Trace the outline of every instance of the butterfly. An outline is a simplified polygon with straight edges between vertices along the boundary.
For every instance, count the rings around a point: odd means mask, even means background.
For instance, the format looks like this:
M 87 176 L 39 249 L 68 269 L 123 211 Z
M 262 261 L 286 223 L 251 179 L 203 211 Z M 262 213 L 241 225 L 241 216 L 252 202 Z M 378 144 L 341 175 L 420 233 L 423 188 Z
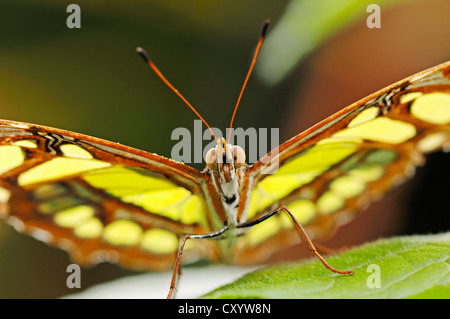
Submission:
M 352 220 L 359 211 L 414 174 L 414 167 L 424 164 L 424 155 L 433 151 L 450 149 L 450 61 L 397 82 L 347 107 L 289 140 L 252 165 L 246 163 L 244 150 L 222 138 L 216 138 L 216 145 L 205 155 L 206 169 L 200 171 L 182 163 L 151 153 L 81 134 L 34 124 L 0 119 L 0 216 L 17 230 L 69 252 L 74 262 L 87 266 L 108 261 L 133 269 L 162 270 L 174 267 L 168 298 L 173 296 L 181 263 L 200 259 L 243 265 L 262 263 L 275 253 L 297 243 L 299 234 L 328 269 L 340 274 L 351 274 L 352 270 L 336 270 L 316 250 L 313 241 L 324 237 L 338 227 Z M 160 72 L 142 49 L 137 51 L 162 80 L 202 119 L 196 111 Z M 266 22 L 236 106 L 234 114 L 262 44 L 269 21 Z

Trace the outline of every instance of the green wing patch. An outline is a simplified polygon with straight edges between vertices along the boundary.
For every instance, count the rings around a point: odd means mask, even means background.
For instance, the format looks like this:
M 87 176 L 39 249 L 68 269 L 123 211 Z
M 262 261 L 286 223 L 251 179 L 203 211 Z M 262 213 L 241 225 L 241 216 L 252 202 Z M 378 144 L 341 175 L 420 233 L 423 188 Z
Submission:
M 0 214 L 18 230 L 26 232 L 41 240 L 68 250 L 76 261 L 82 264 L 94 264 L 105 260 L 121 263 L 131 268 L 146 269 L 165 269 L 172 266 L 178 247 L 179 237 L 186 233 L 204 233 L 209 229 L 203 197 L 169 179 L 170 173 L 153 171 L 137 166 L 120 165 L 120 159 L 127 155 L 123 152 L 111 162 L 105 150 L 97 150 L 95 156 L 86 148 L 66 135 L 46 134 L 29 136 L 25 127 L 17 127 L 5 124 L 0 129 Z M 212 250 L 207 243 L 203 253 L 195 250 L 195 245 L 187 246 L 185 260 L 203 257 L 208 258 Z M 128 157 L 135 161 L 132 153 Z
M 447 69 L 440 69 L 396 85 L 347 108 L 319 124 L 305 136 L 300 135 L 282 145 L 279 158 L 282 160 L 277 171 L 266 176 L 256 175 L 248 210 L 248 219 L 255 219 L 285 205 L 306 229 L 311 238 L 320 239 L 330 233 L 334 228 L 351 220 L 355 214 L 373 201 L 379 199 L 384 193 L 403 182 L 414 174 L 415 167 L 424 163 L 426 153 L 442 149 L 450 149 L 450 83 Z M 234 258 L 237 263 L 247 264 L 245 257 L 258 247 L 261 253 L 253 256 L 261 261 L 279 247 L 289 246 L 298 241 L 294 239 L 293 223 L 285 213 L 281 213 L 255 226 L 239 239 Z

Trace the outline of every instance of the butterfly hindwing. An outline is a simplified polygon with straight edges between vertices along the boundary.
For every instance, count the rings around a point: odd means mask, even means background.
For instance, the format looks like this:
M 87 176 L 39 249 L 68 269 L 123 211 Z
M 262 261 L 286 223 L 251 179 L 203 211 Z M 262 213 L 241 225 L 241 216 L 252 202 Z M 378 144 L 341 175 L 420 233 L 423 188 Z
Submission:
M 9 121 L 0 121 L 0 214 L 18 230 L 28 233 L 41 240 L 68 250 L 76 262 L 83 264 L 93 264 L 106 260 L 120 263 L 131 268 L 142 269 L 164 269 L 172 266 L 177 252 L 179 237 L 187 233 L 203 233 L 209 230 L 209 222 L 201 189 L 201 173 L 187 166 L 156 155 L 75 133 L 34 125 Z M 211 258 L 213 247 L 206 244 L 186 250 L 186 259 L 202 257 Z
M 253 176 L 254 184 L 248 211 L 248 219 L 254 219 L 284 205 L 293 213 L 312 238 L 321 239 L 331 233 L 334 228 L 350 221 L 357 212 L 414 174 L 415 167 L 424 163 L 424 154 L 449 147 L 450 139 L 450 63 L 448 62 L 399 82 L 368 97 L 344 109 L 280 146 L 270 163 L 267 156 L 250 168 L 249 173 Z M 239 240 L 235 254 L 235 262 L 246 264 L 257 258 L 260 262 L 281 248 L 298 242 L 289 217 L 282 213 L 257 225 Z M 269 166 L 278 161 L 277 171 Z

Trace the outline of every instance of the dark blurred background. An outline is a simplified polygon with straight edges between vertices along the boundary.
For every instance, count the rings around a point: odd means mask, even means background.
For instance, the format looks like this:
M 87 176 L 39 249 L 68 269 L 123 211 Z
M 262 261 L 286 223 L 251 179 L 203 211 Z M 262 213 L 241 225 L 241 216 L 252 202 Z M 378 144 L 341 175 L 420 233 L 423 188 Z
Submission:
M 76 1 L 81 8 L 81 29 L 68 29 L 66 25 L 68 1 L 54 0 L 41 1 L 1 0 L 0 5 L 0 118 L 35 123 L 78 132 L 106 139 L 169 157 L 174 143 L 170 138 L 172 130 L 178 127 L 193 128 L 194 115 L 146 66 L 134 51 L 137 46 L 144 47 L 165 76 L 180 90 L 210 124 L 223 130 L 227 127 L 264 20 L 272 18 L 271 33 L 288 13 L 295 18 L 291 1 L 278 0 L 218 1 Z M 450 3 L 446 0 L 421 1 L 381 1 L 381 29 L 369 29 L 366 25 L 366 1 L 361 1 L 352 18 L 335 18 L 335 25 L 286 75 L 275 83 L 271 74 L 264 71 L 264 65 L 273 60 L 276 68 L 284 60 L 276 55 L 276 51 L 290 52 L 289 41 L 278 44 L 269 38 L 243 97 L 234 127 L 279 128 L 282 142 L 342 108 L 400 79 L 448 60 L 450 56 Z M 438 153 L 429 157 L 428 165 L 419 169 L 416 177 L 390 194 L 382 201 L 374 204 L 354 222 L 344 227 L 325 244 L 330 247 L 359 244 L 368 240 L 400 234 L 431 233 L 449 230 L 449 154 Z M 0 298 L 55 298 L 71 292 L 66 286 L 68 255 L 64 252 L 17 233 L 0 221 Z M 103 264 L 83 272 L 83 288 L 133 273 L 109 264 Z M 325 10 L 337 1 L 320 0 Z M 300 257 L 297 251 L 289 250 L 288 259 Z M 311 33 L 315 30 L 299 30 Z

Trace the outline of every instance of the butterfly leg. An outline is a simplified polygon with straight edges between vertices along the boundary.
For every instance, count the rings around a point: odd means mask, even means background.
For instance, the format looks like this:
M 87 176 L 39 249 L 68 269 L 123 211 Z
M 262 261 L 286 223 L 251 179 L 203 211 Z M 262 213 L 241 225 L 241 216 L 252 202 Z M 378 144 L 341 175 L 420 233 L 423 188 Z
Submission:
M 178 250 L 175 262 L 174 269 L 167 299 L 172 299 L 173 293 L 176 289 L 176 285 L 178 278 L 181 273 L 181 260 L 185 244 L 188 239 L 203 239 L 219 237 L 230 228 L 226 226 L 221 229 L 216 231 L 204 234 L 187 234 L 183 239 Z
M 314 244 L 307 234 L 304 229 L 287 207 L 282 206 L 277 209 L 255 220 L 243 223 L 237 226 L 237 228 L 243 228 L 252 226 L 258 224 L 263 221 L 283 211 L 284 211 L 289 215 L 296 227 L 296 229 L 299 234 L 307 244 L 312 254 L 316 256 L 324 265 L 327 268 L 333 272 L 340 274 L 346 274 L 350 275 L 354 273 L 353 271 L 342 271 L 335 268 L 330 265 L 322 256 L 317 250 Z

